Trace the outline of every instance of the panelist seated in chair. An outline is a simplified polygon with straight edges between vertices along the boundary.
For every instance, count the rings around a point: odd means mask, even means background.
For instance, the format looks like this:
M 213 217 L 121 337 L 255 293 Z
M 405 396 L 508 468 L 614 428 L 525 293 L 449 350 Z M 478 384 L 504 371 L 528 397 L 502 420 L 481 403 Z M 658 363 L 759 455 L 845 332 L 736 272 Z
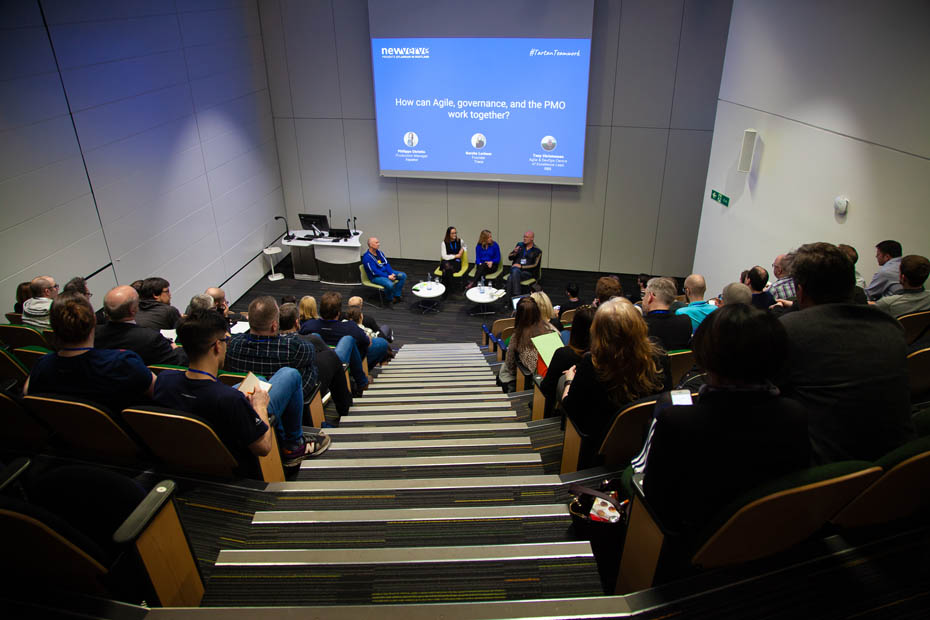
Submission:
M 478 241 L 475 247 L 475 275 L 471 282 L 467 288 L 471 288 L 478 285 L 482 278 L 497 271 L 501 261 L 500 246 L 493 240 L 491 231 L 485 229 L 480 232 Z
M 393 299 L 394 304 L 402 300 L 403 287 L 407 277 L 405 273 L 393 269 L 384 254 L 380 249 L 380 242 L 378 238 L 372 236 L 368 241 L 368 250 L 362 255 L 362 261 L 367 274 L 372 283 L 383 286 L 388 297 Z
M 644 461 L 644 491 L 649 504 L 664 527 L 695 536 L 706 524 L 706 520 L 735 498 L 754 487 L 781 476 L 810 466 L 811 448 L 808 436 L 806 411 L 801 404 L 782 395 L 772 381 L 784 367 L 788 346 L 786 331 L 777 318 L 766 312 L 744 304 L 727 305 L 706 317 L 695 334 L 694 351 L 698 365 L 707 372 L 707 380 L 694 404 L 672 404 L 668 395 L 663 395 L 657 404 L 654 424 L 647 447 L 634 462 L 634 469 Z
M 513 250 L 509 253 L 508 258 L 511 262 L 510 278 L 507 283 L 508 293 L 512 296 L 518 296 L 521 292 L 521 281 L 531 278 L 538 278 L 542 251 L 534 243 L 535 236 L 533 231 L 525 231 L 522 242 L 517 243 Z
M 57 296 L 50 309 L 50 322 L 59 345 L 57 352 L 48 354 L 37 361 L 24 388 L 24 394 L 54 393 L 89 400 L 116 413 L 131 405 L 147 403 L 152 395 L 155 377 L 138 354 L 132 351 L 94 348 L 96 320 L 92 306 L 85 296 L 79 293 L 63 293 Z
M 597 307 L 591 327 L 591 347 L 580 363 L 566 371 L 566 380 L 562 398 L 562 406 L 580 432 L 591 438 L 590 444 L 596 452 L 603 441 L 617 411 L 636 400 L 671 389 L 670 374 L 667 355 L 661 348 L 649 339 L 647 326 L 639 312 L 626 298 L 618 297 L 602 303 Z M 584 461 L 589 462 L 593 455 L 582 455 Z
M 190 359 L 188 371 L 162 371 L 155 383 L 154 400 L 157 405 L 189 413 L 207 420 L 222 442 L 245 470 L 243 474 L 260 478 L 257 470 L 248 468 L 248 464 L 256 462 L 253 456 L 266 456 L 272 448 L 271 427 L 268 416 L 270 393 L 258 388 L 248 396 L 216 379 L 218 372 L 224 365 L 228 341 L 228 326 L 223 316 L 213 310 L 197 310 L 181 320 L 177 329 Z
M 444 298 L 447 297 L 453 282 L 454 274 L 462 270 L 462 258 L 466 250 L 465 245 L 458 236 L 457 229 L 453 226 L 448 227 L 440 248 L 440 262 L 441 280 L 446 289 L 443 295 Z

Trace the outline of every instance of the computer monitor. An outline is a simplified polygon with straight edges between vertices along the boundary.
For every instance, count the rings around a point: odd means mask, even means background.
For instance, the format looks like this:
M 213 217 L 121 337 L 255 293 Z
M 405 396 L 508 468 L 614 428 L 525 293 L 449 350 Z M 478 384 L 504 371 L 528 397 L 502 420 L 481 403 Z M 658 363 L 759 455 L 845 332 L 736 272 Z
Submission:
M 515 311 L 520 300 L 526 297 L 528 297 L 531 295 L 525 294 L 524 295 L 514 296 L 511 298 L 513 306 L 513 308 Z
M 329 231 L 329 226 L 328 217 L 325 215 L 299 213 L 298 216 L 302 229 L 306 231 L 312 231 L 314 226 L 325 233 Z

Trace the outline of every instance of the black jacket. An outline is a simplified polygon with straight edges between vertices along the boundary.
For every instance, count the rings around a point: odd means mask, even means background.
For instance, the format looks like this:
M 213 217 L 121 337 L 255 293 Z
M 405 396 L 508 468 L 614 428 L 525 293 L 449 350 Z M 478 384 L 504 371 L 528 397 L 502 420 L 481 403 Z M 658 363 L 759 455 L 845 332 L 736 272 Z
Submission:
M 97 327 L 95 333 L 95 348 L 106 349 L 123 349 L 133 351 L 141 357 L 146 365 L 157 364 L 167 364 L 183 366 L 188 366 L 188 360 L 182 348 L 173 349 L 170 342 L 157 331 L 134 324 L 122 322 L 110 322 Z

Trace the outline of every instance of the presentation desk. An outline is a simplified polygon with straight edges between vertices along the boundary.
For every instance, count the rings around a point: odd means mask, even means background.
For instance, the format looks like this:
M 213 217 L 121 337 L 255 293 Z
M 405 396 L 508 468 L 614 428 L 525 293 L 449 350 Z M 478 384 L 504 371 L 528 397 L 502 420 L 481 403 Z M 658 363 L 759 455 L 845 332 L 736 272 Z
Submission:
M 326 284 L 343 285 L 360 285 L 360 276 L 359 269 L 362 231 L 358 231 L 349 239 L 332 239 L 328 237 L 320 237 L 312 239 L 300 239 L 314 235 L 312 231 L 292 230 L 295 238 L 291 240 L 282 240 L 282 245 L 290 247 L 295 279 L 319 281 Z

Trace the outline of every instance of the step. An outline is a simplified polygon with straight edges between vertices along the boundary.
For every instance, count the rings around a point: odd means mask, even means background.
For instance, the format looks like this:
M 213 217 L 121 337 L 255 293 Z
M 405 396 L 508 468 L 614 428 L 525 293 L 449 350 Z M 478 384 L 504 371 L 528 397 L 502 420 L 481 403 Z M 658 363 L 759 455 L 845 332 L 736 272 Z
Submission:
M 252 521 L 252 525 L 310 524 L 314 523 L 389 522 L 508 519 L 560 517 L 569 515 L 567 505 L 563 503 L 558 504 L 463 507 L 443 507 L 391 509 L 349 510 L 264 511 L 255 511 Z
M 427 395 L 415 393 L 404 395 L 386 395 L 370 393 L 355 401 L 354 404 L 359 407 L 367 407 L 372 404 L 391 403 L 403 403 L 409 401 L 417 403 L 433 402 L 446 403 L 450 400 L 462 402 L 473 401 L 509 401 L 508 396 L 499 390 L 495 392 L 491 392 L 483 394 L 458 394 L 453 396 L 447 395 Z
M 424 387 L 414 384 L 410 387 L 399 388 L 389 385 L 380 385 L 373 382 L 364 395 L 365 400 L 371 396 L 424 396 L 446 394 L 478 393 L 503 394 L 500 388 L 494 385 L 463 386 L 461 387 Z
M 432 425 L 428 424 L 416 425 L 377 427 L 377 434 L 416 434 L 439 433 L 444 434 L 453 433 L 507 431 L 519 431 L 526 432 L 528 428 L 527 422 L 506 422 L 504 423 L 454 424 L 444 425 Z M 326 434 L 331 436 L 350 435 L 365 435 L 375 432 L 369 427 L 352 427 L 343 425 L 350 420 L 346 417 L 342 422 L 340 427 L 326 429 Z
M 215 564 L 219 566 L 308 566 L 429 563 L 468 562 L 491 562 L 580 557 L 592 557 L 593 553 L 589 541 L 540 543 L 433 547 L 358 548 L 335 549 L 325 548 L 303 549 L 267 549 L 221 550 Z
M 272 493 L 284 493 L 376 491 L 439 490 L 452 489 L 467 489 L 501 487 L 516 487 L 520 488 L 539 487 L 557 487 L 563 484 L 558 475 L 532 475 L 528 476 L 505 476 L 405 479 L 340 480 L 300 481 L 269 483 L 264 491 Z
M 385 441 L 343 441 L 333 442 L 328 450 L 329 453 L 353 450 L 385 450 L 396 449 L 400 450 L 419 449 L 485 447 L 508 446 L 531 446 L 533 442 L 527 437 L 487 437 L 483 438 L 436 439 Z
M 341 469 L 364 468 L 362 469 L 425 467 L 458 466 L 518 464 L 534 464 L 542 462 L 541 455 L 534 452 L 528 452 L 507 454 L 492 454 L 412 457 L 370 458 L 316 458 L 304 460 L 300 465 L 301 470 Z
M 340 428 L 344 428 L 348 425 L 396 422 L 400 423 L 417 421 L 485 419 L 497 420 L 517 418 L 516 411 L 451 412 L 431 412 L 398 414 L 394 413 L 383 413 L 371 415 L 363 415 L 356 413 L 350 416 L 343 417 L 340 422 Z M 326 434 L 331 434 L 332 429 L 326 429 Z
M 378 404 L 367 406 L 362 405 L 363 398 L 358 400 L 358 404 L 349 408 L 349 412 L 350 416 L 356 413 L 374 413 L 379 411 L 392 413 L 404 411 L 419 411 L 426 410 L 434 412 L 445 411 L 454 411 L 480 409 L 496 409 L 507 408 L 511 406 L 509 399 L 505 399 L 497 402 L 453 403 L 429 404 L 425 405 L 411 404 L 396 404 L 392 405 L 384 404 Z

